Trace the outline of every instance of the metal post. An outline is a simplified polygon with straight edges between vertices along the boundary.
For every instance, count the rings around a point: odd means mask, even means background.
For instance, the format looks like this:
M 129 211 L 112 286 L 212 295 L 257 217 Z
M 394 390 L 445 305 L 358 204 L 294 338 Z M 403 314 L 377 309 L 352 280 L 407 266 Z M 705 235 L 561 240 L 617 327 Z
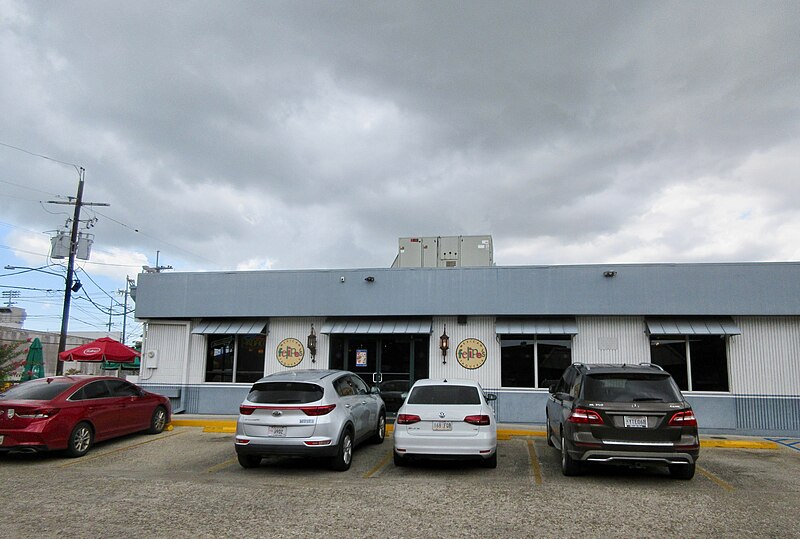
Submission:
M 130 284 L 130 278 L 126 274 L 126 285 L 124 293 L 123 323 L 122 330 L 122 335 L 121 342 L 125 345 L 126 337 L 126 331 L 127 311 L 128 299 Z
M 84 184 L 84 179 L 85 169 L 80 167 L 79 181 L 72 226 L 70 238 L 70 246 L 66 279 L 65 293 L 64 298 L 60 336 L 58 350 L 58 354 L 66 350 L 66 345 L 73 278 L 74 266 L 77 247 L 77 243 L 78 231 Z M 63 363 L 57 354 L 56 361 L 56 375 L 63 375 Z

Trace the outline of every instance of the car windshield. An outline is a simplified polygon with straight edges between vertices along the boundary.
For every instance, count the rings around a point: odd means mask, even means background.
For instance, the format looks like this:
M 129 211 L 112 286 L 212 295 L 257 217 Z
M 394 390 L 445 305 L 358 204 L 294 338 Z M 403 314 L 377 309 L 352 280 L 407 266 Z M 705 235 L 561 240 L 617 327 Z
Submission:
M 604 402 L 679 402 L 683 400 L 676 385 L 670 376 L 665 374 L 632 373 L 626 374 L 611 373 L 607 374 L 594 374 L 586 377 L 583 399 Z
M 0 394 L 0 398 L 7 400 L 51 400 L 74 385 L 73 381 L 48 382 L 24 383 L 10 389 L 4 393 Z
M 323 388 L 315 384 L 295 382 L 262 382 L 254 385 L 247 397 L 250 402 L 266 404 L 304 404 L 314 402 L 320 400 L 323 396 L 324 392 Z
M 472 386 L 441 385 L 426 385 L 413 388 L 408 400 L 408 404 L 480 404 L 481 402 L 479 393 L 477 388 Z

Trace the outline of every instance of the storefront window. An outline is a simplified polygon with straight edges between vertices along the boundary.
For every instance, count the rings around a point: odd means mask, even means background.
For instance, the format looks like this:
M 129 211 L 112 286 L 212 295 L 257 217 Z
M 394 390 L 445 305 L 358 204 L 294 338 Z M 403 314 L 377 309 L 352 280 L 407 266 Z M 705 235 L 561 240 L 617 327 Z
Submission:
M 549 381 L 558 380 L 572 361 L 571 352 L 572 344 L 570 336 L 556 336 L 552 335 L 537 337 L 533 335 L 502 335 L 501 340 L 501 382 L 503 387 L 547 387 Z
M 676 336 L 651 336 L 651 362 L 662 367 L 672 375 L 681 390 L 688 391 L 729 391 L 726 343 L 725 337 L 715 335 L 680 335 Z
M 255 381 L 263 377 L 265 357 L 265 335 L 259 334 L 252 335 L 207 335 L 208 347 L 205 382 L 232 382 L 247 383 Z

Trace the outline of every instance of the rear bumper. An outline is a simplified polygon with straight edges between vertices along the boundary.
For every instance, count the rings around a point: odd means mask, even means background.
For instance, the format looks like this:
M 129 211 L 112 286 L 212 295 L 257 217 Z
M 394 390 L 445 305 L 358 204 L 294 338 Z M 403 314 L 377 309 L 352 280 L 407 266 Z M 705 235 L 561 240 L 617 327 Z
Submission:
M 463 437 L 444 437 L 409 435 L 401 429 L 395 429 L 393 436 L 395 452 L 399 455 L 408 456 L 416 456 L 448 458 L 490 458 L 496 451 L 497 441 L 496 432 L 479 433 L 475 436 Z
M 698 457 L 698 452 L 664 452 L 642 451 L 612 451 L 604 449 L 584 451 L 583 453 L 579 452 L 572 457 L 584 462 L 592 462 L 610 464 L 671 465 L 687 465 L 695 463 Z
M 266 440 L 262 438 L 247 437 L 248 443 L 242 443 L 243 438 L 236 436 L 235 449 L 237 454 L 246 455 L 259 455 L 318 457 L 329 457 L 337 454 L 338 448 L 335 440 L 331 440 L 331 443 L 327 445 L 306 445 L 305 441 L 314 441 L 314 439 L 279 439 L 271 438 Z
M 3 441 L 0 445 L 0 453 L 27 453 L 48 451 L 54 449 L 62 449 L 66 447 L 66 441 L 62 444 L 56 443 L 52 436 L 46 436 L 44 432 L 25 430 L 6 430 L 0 431 Z

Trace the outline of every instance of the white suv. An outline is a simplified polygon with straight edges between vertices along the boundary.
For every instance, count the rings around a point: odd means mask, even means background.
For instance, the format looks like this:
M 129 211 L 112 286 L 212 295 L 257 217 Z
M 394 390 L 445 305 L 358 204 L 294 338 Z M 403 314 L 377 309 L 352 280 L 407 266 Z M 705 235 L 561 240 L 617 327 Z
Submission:
M 370 389 L 360 377 L 351 372 L 335 370 L 296 370 L 266 376 L 255 383 L 240 408 L 235 439 L 235 447 L 240 465 L 245 468 L 257 467 L 263 457 L 270 455 L 329 457 L 333 470 L 346 471 L 351 465 L 353 447 L 368 439 L 381 444 L 385 436 L 385 406 L 376 389 Z

